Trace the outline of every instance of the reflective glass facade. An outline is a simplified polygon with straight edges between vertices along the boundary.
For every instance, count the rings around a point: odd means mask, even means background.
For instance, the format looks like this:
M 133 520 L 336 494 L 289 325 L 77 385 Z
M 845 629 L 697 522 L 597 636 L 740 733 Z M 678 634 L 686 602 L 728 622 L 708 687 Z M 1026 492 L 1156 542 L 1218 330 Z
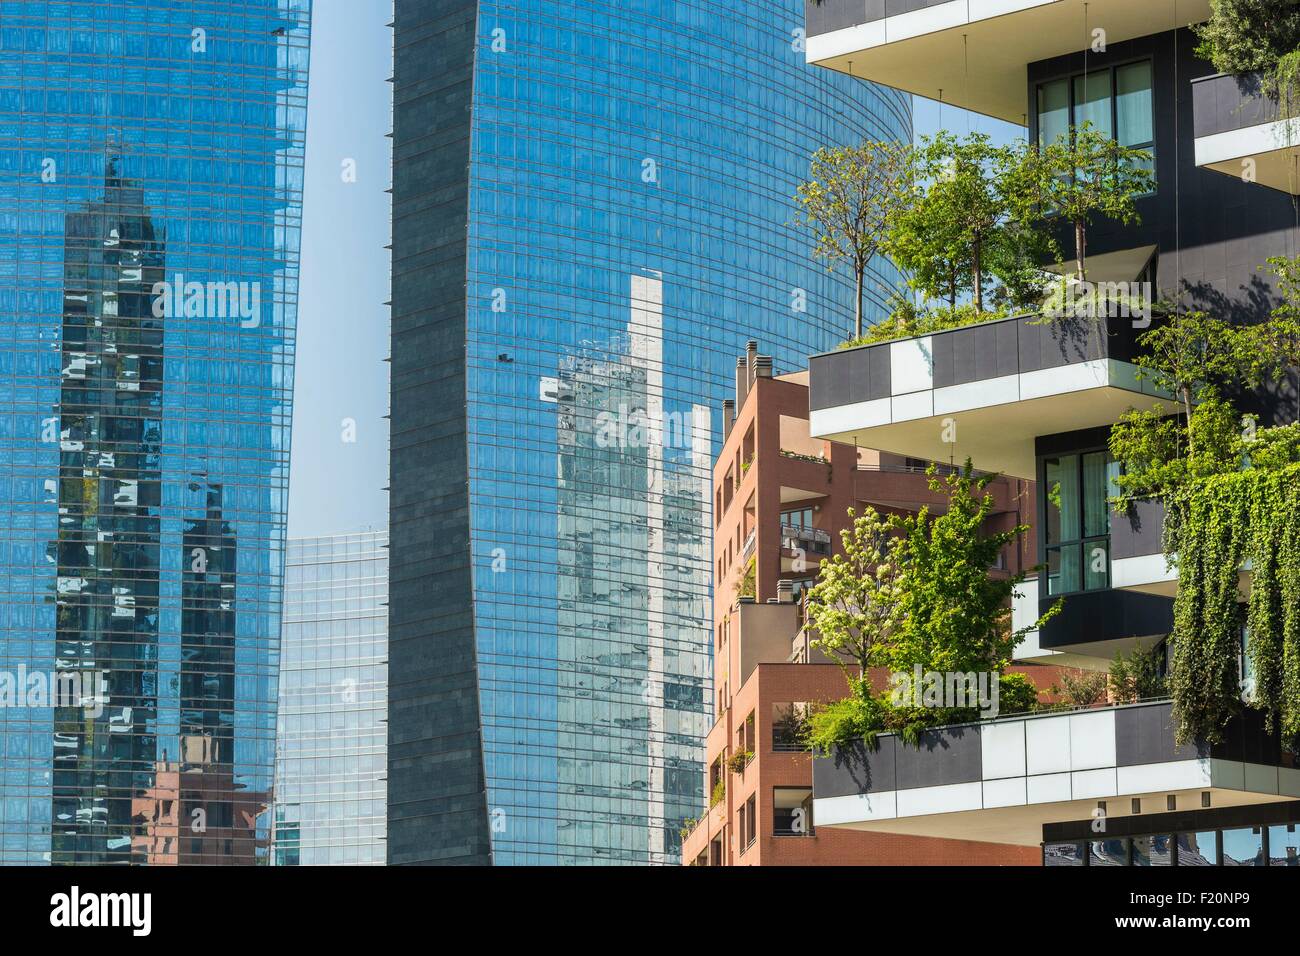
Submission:
M 373 865 L 385 863 L 387 668 L 387 532 L 367 532 L 288 541 L 282 638 L 275 799 L 275 865 Z
M 257 863 L 269 859 L 282 579 L 308 55 L 310 0 L 30 2 L 6 0 L 0 8 L 0 863 Z
M 802 0 L 648 0 L 632 4 L 532 0 L 444 3 L 397 0 L 395 22 L 389 861 L 530 864 L 674 862 L 681 821 L 703 809 L 702 743 L 710 722 L 710 464 L 720 436 L 719 410 L 747 338 L 759 338 L 786 372 L 852 334 L 852 277 L 813 260 L 792 199 L 818 146 L 910 136 L 910 100 L 804 63 Z M 887 264 L 867 278 L 871 319 L 899 278 Z

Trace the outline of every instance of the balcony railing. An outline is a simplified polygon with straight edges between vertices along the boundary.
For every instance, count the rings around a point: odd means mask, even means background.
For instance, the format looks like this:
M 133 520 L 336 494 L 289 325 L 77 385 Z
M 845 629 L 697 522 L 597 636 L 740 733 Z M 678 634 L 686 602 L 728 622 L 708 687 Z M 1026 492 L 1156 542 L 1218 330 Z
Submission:
M 799 527 L 783 524 L 781 528 L 782 539 L 781 548 L 790 550 L 799 549 L 818 554 L 829 554 L 831 549 L 831 537 L 829 533 L 819 529 Z

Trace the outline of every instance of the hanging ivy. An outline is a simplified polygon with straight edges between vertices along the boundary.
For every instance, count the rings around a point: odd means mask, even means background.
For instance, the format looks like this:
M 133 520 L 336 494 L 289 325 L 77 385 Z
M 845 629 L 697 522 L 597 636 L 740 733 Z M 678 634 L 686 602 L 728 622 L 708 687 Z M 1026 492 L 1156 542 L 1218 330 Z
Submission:
M 1250 659 L 1256 680 L 1252 704 L 1265 712 L 1270 729 L 1277 725 L 1289 744 L 1300 738 L 1300 465 L 1291 464 L 1280 468 L 1256 468 L 1203 478 L 1183 485 L 1168 498 L 1167 549 L 1177 554 L 1179 588 L 1175 606 L 1170 682 L 1179 742 L 1195 739 L 1220 742 L 1224 725 L 1240 709 L 1242 696 L 1238 663 L 1242 623 L 1250 629 Z M 1238 573 L 1244 569 L 1250 574 L 1250 593 L 1244 623 Z

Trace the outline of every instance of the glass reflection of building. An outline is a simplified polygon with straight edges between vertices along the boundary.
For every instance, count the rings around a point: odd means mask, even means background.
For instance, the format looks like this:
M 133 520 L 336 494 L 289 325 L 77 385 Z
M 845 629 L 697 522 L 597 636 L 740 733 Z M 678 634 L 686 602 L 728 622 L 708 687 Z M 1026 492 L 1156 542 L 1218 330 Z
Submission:
M 791 198 L 821 145 L 910 136 L 910 98 L 805 64 L 801 0 L 656 0 L 636 5 L 550 0 L 424 4 L 399 0 L 395 3 L 389 811 L 390 863 L 642 863 L 674 860 L 682 821 L 705 806 L 699 748 L 709 726 L 709 473 L 714 441 L 600 446 L 594 417 L 627 402 L 678 426 L 700 404 L 716 415 L 748 338 L 770 342 L 777 367 L 790 370 L 852 334 L 852 280 L 814 261 Z M 867 278 L 869 319 L 880 314 L 899 277 L 883 265 Z M 640 327 L 653 286 L 655 334 Z
M 5 3 L 0 18 L 0 342 L 0 674 L 103 674 L 103 698 L 95 708 L 25 699 L 0 705 L 0 863 L 263 863 L 269 848 L 280 608 L 305 115 L 309 0 L 262 0 L 218 6 L 159 0 L 153 3 Z
M 275 797 L 275 865 L 373 865 L 385 863 L 387 704 L 387 532 L 363 532 L 329 537 L 294 539 L 288 541 L 282 638 L 278 746 Z

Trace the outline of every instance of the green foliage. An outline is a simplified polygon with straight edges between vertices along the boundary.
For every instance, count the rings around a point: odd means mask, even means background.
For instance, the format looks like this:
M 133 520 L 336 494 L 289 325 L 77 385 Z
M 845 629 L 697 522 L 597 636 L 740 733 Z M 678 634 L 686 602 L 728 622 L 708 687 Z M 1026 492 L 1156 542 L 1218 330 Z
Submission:
M 679 832 L 679 840 L 683 844 L 698 825 L 699 820 L 693 817 L 689 817 L 682 820 Z
M 923 672 L 975 674 L 1001 672 L 1028 631 L 1038 628 L 1060 610 L 1059 602 L 1037 621 L 1017 631 L 1010 624 L 1010 599 L 1027 574 L 997 580 L 988 573 L 1004 547 L 1020 540 L 1028 526 L 988 534 L 985 527 L 995 502 L 986 489 L 994 475 L 974 475 L 969 460 L 961 471 L 941 479 L 930 469 L 930 488 L 947 496 L 944 512 L 934 517 L 926 507 L 915 514 L 882 516 L 869 509 L 843 534 L 845 555 L 823 562 L 818 581 L 809 594 L 809 621 L 821 636 L 815 645 L 841 662 L 854 692 L 846 699 L 822 707 L 811 716 L 810 745 L 822 748 L 892 730 L 912 744 L 926 728 L 979 718 L 978 710 L 897 703 L 873 692 L 863 676 L 869 667 L 883 667 L 893 673 L 912 673 L 918 664 Z M 1032 706 L 1038 694 L 1019 677 L 1001 681 L 999 706 Z M 1001 702 L 1005 690 L 1011 703 Z
M 904 542 L 895 532 L 896 520 L 891 516 L 883 516 L 868 506 L 861 515 L 849 508 L 850 526 L 840 533 L 844 552 L 822 562 L 816 584 L 810 589 L 807 607 L 808 622 L 818 635 L 811 645 L 838 662 L 850 680 L 861 677 L 875 660 L 878 646 L 892 634 L 899 621 L 902 597 L 899 586 L 906 560 L 901 551 Z
M 1037 298 L 1037 261 L 1051 249 L 1051 241 L 1037 225 L 1037 218 L 1015 218 L 1013 209 L 1030 210 L 1031 204 L 1008 192 L 1022 181 L 1009 174 L 1022 162 L 1028 148 L 1023 142 L 1008 146 L 995 146 L 985 133 L 973 133 L 962 140 L 943 130 L 934 136 L 925 138 L 913 154 L 915 192 L 914 201 L 901 207 L 891 219 L 881 249 L 910 276 L 910 285 L 929 300 L 943 300 L 953 309 L 962 295 L 969 293 L 976 313 L 984 311 L 985 293 L 991 280 L 997 279 L 1004 304 L 1023 305 Z
M 892 142 L 867 140 L 856 146 L 820 149 L 812 156 L 809 180 L 797 187 L 796 198 L 802 222 L 813 234 L 815 256 L 826 260 L 831 269 L 837 262 L 846 261 L 853 270 L 856 286 L 854 335 L 863 335 L 862 306 L 865 267 L 879 250 L 892 218 L 911 202 L 914 161 L 911 146 Z
M 739 578 L 735 584 L 735 588 L 737 597 L 747 597 L 752 598 L 756 596 L 756 568 L 755 557 L 750 557 L 746 563 Z
M 1200 41 L 1196 54 L 1212 63 L 1220 72 L 1237 73 L 1256 71 L 1268 67 L 1284 55 L 1300 47 L 1300 6 L 1293 0 L 1211 0 L 1211 18 L 1194 29 Z
M 746 750 L 734 752 L 727 762 L 728 770 L 741 775 L 754 755 L 753 751 Z
M 1006 171 L 1005 192 L 1011 203 L 1011 215 L 1019 222 L 1032 222 L 1041 215 L 1058 215 L 1074 227 L 1076 274 L 1080 280 L 1086 280 L 1086 229 L 1097 216 L 1104 216 L 1126 225 L 1140 221 L 1135 199 L 1154 188 L 1154 174 L 1143 165 L 1151 161 L 1148 153 L 1120 145 L 1108 135 L 1085 123 L 1072 129 L 1069 136 L 1020 153 L 1015 164 Z
M 890 716 L 888 703 L 872 693 L 869 683 L 853 678 L 850 682 L 852 691 L 848 697 L 816 707 L 811 712 L 808 724 L 807 742 L 810 750 L 820 753 L 829 753 L 837 746 L 859 740 L 865 741 L 868 746 L 874 746 L 878 733 L 885 728 Z
M 1026 674 L 1018 673 L 1002 673 L 1000 677 L 999 698 L 999 715 L 1027 713 L 1039 708 L 1039 690 Z
M 1061 676 L 1061 687 L 1052 689 L 1059 695 L 1058 706 L 1068 709 L 1086 708 L 1095 706 L 1107 700 L 1108 675 L 1102 672 L 1081 670 L 1076 672 L 1063 672 Z
M 1109 687 L 1112 698 L 1117 703 L 1127 704 L 1166 696 L 1166 682 L 1160 673 L 1161 656 L 1156 649 L 1137 646 L 1126 655 L 1118 650 L 1109 668 Z
M 1014 632 L 1010 625 L 1011 596 L 1027 576 L 1025 572 L 1006 578 L 994 578 L 988 574 L 1004 547 L 1018 541 L 1028 530 L 1027 524 L 986 535 L 986 522 L 993 512 L 994 498 L 986 490 L 995 475 L 975 475 L 968 460 L 962 470 L 939 479 L 931 468 L 930 488 L 947 496 L 945 513 L 933 517 L 925 506 L 917 514 L 892 517 L 892 524 L 903 542 L 898 554 L 905 559 L 899 581 L 901 619 L 895 632 L 883 646 L 883 664 L 894 672 L 909 672 L 919 663 L 924 671 L 958 672 L 1001 671 L 1010 661 L 1013 652 L 1029 631 L 1038 629 L 1059 611 L 1059 603 L 1039 620 Z
M 726 791 L 726 780 L 725 775 L 718 779 L 713 788 L 710 795 L 709 806 L 710 809 L 722 802 L 725 797 Z
M 1253 469 L 1211 477 L 1179 489 L 1166 506 L 1177 513 L 1171 545 L 1178 553 L 1179 594 L 1175 606 L 1170 677 L 1180 741 L 1194 739 L 1221 740 L 1223 724 L 1241 709 L 1238 661 L 1242 623 L 1250 626 L 1252 662 L 1257 676 L 1255 704 L 1280 724 L 1285 738 L 1294 742 L 1300 730 L 1300 465 L 1273 470 Z M 1238 572 L 1246 560 L 1252 564 L 1252 581 L 1246 621 L 1242 622 Z

